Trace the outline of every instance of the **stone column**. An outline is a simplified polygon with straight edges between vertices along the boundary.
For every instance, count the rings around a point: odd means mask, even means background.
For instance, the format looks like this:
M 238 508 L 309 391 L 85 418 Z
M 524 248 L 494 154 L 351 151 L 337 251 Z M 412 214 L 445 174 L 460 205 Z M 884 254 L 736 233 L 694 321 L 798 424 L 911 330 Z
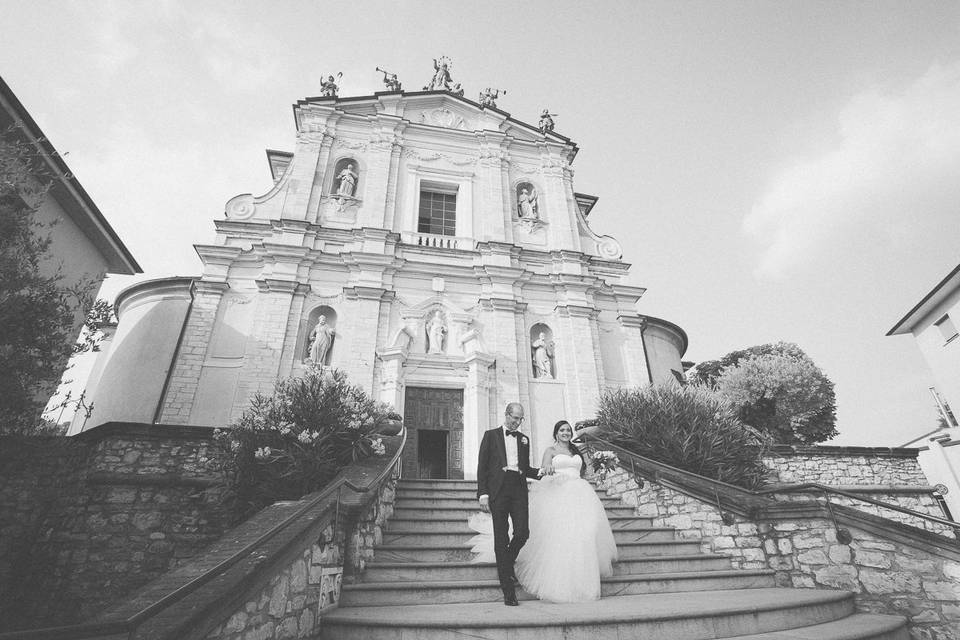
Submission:
M 463 445 L 464 479 L 476 479 L 476 466 L 482 434 L 494 426 L 490 422 L 490 399 L 492 377 L 491 368 L 496 361 L 492 355 L 469 350 L 465 358 L 468 370 L 463 399 L 463 414 L 464 422 Z
M 381 317 L 381 307 L 388 291 L 382 287 L 354 286 L 343 289 L 343 293 L 347 303 L 343 319 L 338 317 L 337 343 L 335 347 L 333 366 L 346 370 L 351 382 L 375 393 L 374 382 L 377 342 Z

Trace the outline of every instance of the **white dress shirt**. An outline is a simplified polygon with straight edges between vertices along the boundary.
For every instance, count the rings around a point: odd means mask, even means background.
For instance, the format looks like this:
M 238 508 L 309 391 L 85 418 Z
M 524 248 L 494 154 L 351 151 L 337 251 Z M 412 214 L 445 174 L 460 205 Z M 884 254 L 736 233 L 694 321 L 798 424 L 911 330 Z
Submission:
M 507 436 L 508 430 L 504 425 L 502 428 L 501 426 L 502 436 L 504 438 L 506 457 L 506 469 L 519 472 L 519 446 L 520 434 L 519 429 L 516 430 L 517 436 Z

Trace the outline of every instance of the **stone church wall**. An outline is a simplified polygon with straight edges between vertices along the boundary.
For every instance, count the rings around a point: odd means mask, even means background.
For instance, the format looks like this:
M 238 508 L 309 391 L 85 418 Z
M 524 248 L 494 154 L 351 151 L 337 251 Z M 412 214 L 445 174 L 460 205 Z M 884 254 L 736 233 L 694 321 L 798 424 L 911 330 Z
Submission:
M 10 630 L 40 621 L 47 627 L 80 621 L 198 552 L 226 530 L 226 514 L 220 509 L 221 481 L 212 458 L 212 429 L 110 423 L 73 437 L 7 437 L 0 439 L 0 630 Z

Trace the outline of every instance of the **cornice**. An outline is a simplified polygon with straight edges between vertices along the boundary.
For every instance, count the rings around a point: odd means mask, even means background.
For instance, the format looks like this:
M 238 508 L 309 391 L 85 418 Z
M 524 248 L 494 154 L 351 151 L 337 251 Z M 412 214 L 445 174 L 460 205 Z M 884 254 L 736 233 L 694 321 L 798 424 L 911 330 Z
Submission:
M 272 278 L 261 279 L 255 280 L 258 290 L 262 293 L 285 293 L 292 294 L 297 290 L 299 283 L 293 280 L 284 280 Z

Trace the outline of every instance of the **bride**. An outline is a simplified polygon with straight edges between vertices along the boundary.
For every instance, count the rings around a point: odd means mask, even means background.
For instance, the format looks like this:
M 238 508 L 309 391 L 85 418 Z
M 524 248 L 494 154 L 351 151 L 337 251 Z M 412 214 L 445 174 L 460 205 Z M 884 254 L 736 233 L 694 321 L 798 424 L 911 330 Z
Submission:
M 540 481 L 532 484 L 529 496 L 529 521 L 530 537 L 516 559 L 516 574 L 523 588 L 541 599 L 556 602 L 576 602 L 600 599 L 600 577 L 612 575 L 612 564 L 617 555 L 615 541 L 603 507 L 592 485 L 582 478 L 586 464 L 578 448 L 572 443 L 573 429 L 567 421 L 559 421 L 553 429 L 554 444 L 545 450 L 541 466 L 544 476 Z M 484 561 L 492 557 L 492 535 L 481 534 L 474 539 L 474 551 L 481 555 L 473 561 Z M 490 528 L 473 517 L 470 523 L 473 528 L 482 531 Z

